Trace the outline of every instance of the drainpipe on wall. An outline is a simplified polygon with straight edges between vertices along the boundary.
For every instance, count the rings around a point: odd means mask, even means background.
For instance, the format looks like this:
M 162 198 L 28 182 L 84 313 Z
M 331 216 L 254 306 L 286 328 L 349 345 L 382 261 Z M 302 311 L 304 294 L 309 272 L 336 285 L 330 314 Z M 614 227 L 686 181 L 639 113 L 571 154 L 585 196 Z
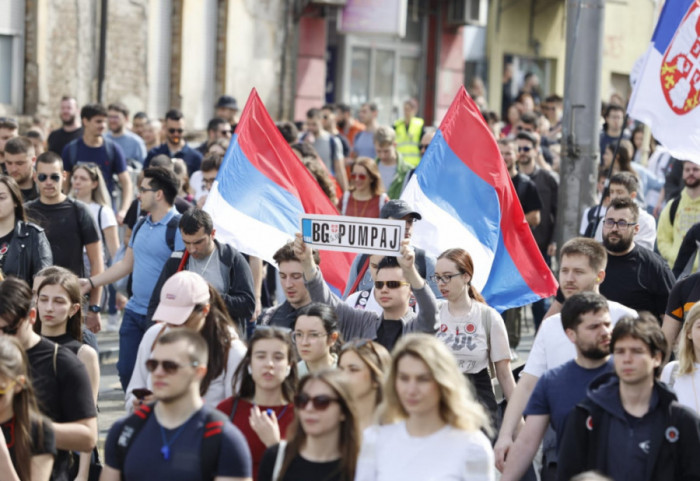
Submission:
M 97 99 L 98 103 L 103 103 L 103 91 L 106 68 L 106 40 L 107 34 L 108 0 L 101 0 L 100 39 L 98 66 L 97 93 Z

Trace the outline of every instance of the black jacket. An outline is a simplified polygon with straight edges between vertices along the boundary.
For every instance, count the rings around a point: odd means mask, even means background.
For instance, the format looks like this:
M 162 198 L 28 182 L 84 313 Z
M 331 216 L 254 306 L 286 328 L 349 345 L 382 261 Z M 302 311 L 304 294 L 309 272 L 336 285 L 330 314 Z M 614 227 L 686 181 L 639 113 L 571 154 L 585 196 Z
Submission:
M 255 309 L 255 300 L 251 270 L 243 255 L 230 245 L 220 243 L 214 238 L 215 245 L 219 255 L 222 276 L 228 283 L 228 290 L 224 293 L 220 292 L 223 299 L 233 320 L 237 322 L 239 326 L 243 326 L 243 321 L 252 317 Z M 173 252 L 165 264 L 151 296 L 147 313 L 148 319 L 152 318 L 160 300 L 161 289 L 166 280 L 180 270 L 187 270 L 189 262 L 189 256 L 186 250 Z M 183 269 L 178 268 L 184 260 Z
M 619 397 L 619 379 L 612 373 L 606 373 L 591 383 L 587 397 L 574 408 L 567 420 L 560 447 L 557 479 L 562 481 L 587 470 L 596 470 L 609 475 L 610 451 L 619 451 L 616 440 L 621 428 L 627 426 Z M 651 433 L 648 458 L 641 481 L 682 481 L 700 480 L 700 464 L 697 459 L 700 448 L 700 419 L 690 410 L 678 403 L 674 394 L 663 384 L 655 382 L 651 405 L 655 405 L 642 419 L 651 426 Z M 618 452 L 616 470 L 624 469 L 626 463 L 633 462 Z M 629 430 L 624 428 L 626 436 Z
M 14 276 L 24 280 L 31 286 L 34 277 L 40 270 L 53 264 L 53 260 L 51 248 L 43 229 L 35 224 L 17 220 L 13 236 L 7 251 L 2 271 L 5 276 Z

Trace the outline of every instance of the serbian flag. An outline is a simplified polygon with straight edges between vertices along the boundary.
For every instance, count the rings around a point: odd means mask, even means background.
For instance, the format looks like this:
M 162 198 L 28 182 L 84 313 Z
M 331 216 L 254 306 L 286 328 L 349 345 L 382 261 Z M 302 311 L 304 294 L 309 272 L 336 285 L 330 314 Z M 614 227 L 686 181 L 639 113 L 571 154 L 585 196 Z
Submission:
M 423 217 L 415 225 L 412 239 L 415 244 L 436 257 L 446 249 L 460 247 L 468 251 L 475 264 L 472 283 L 480 290 L 488 304 L 500 311 L 513 307 L 522 306 L 556 293 L 557 283 L 538 249 L 495 140 L 484 121 L 479 109 L 462 86 L 423 158 L 401 197 L 414 207 Z
M 244 253 L 259 257 L 275 265 L 272 257 L 277 250 L 293 238 L 295 233 L 300 231 L 300 214 L 315 214 L 338 215 L 337 209 L 325 195 L 316 181 L 283 138 L 266 110 L 254 88 L 249 97 L 204 208 L 212 216 L 218 239 L 231 244 Z M 354 254 L 330 251 L 321 251 L 321 269 L 327 283 L 338 292 L 343 292 Z
M 700 163 L 700 70 L 700 0 L 666 0 L 649 47 L 645 55 L 643 67 L 639 77 L 634 86 L 628 110 L 629 116 L 650 126 L 652 133 L 675 158 Z

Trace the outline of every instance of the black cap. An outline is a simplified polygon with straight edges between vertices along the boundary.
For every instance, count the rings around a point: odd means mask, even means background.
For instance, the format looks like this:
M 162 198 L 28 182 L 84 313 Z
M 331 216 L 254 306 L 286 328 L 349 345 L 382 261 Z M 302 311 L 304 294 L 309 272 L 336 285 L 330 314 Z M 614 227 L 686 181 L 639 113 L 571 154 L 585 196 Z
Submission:
M 222 95 L 218 100 L 214 108 L 229 108 L 234 110 L 238 110 L 237 100 L 233 97 L 228 95 Z
M 385 219 L 387 218 L 400 219 L 408 215 L 412 216 L 416 219 L 422 219 L 421 215 L 410 207 L 410 206 L 405 200 L 399 199 L 395 199 L 387 202 L 381 210 L 380 217 Z

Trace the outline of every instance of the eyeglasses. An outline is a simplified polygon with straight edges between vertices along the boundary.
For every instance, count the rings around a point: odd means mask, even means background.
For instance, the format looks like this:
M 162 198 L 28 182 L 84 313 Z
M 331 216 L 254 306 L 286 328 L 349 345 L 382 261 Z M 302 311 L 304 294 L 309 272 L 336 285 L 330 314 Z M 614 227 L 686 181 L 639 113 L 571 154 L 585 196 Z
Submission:
M 19 324 L 17 324 L 13 326 L 8 325 L 6 326 L 0 327 L 0 330 L 3 334 L 8 335 L 16 335 L 17 332 L 19 328 Z
M 16 381 L 14 380 L 10 380 L 4 388 L 0 388 L 0 396 L 3 396 L 13 389 L 16 383 Z
M 401 281 L 375 281 L 374 285 L 376 289 L 380 289 L 379 290 L 383 289 L 386 284 L 386 288 L 392 289 L 396 289 L 403 285 L 410 285 L 410 283 L 409 282 Z
M 463 275 L 461 274 L 463 273 L 458 273 L 454 274 L 446 274 L 441 276 L 437 275 L 434 275 L 430 276 L 430 280 L 435 283 L 441 283 L 446 284 L 450 282 L 452 278 Z
M 62 179 L 60 175 L 56 173 L 52 174 L 49 175 L 44 173 L 41 173 L 37 175 L 37 180 L 42 183 L 46 181 L 46 180 L 50 178 L 53 182 L 58 182 Z
M 314 409 L 320 411 L 324 411 L 329 407 L 331 403 L 335 402 L 339 402 L 339 399 L 331 397 L 327 395 L 320 395 L 311 397 L 307 394 L 302 392 L 294 397 L 294 403 L 295 409 L 299 410 L 303 410 L 307 407 L 309 402 L 311 402 Z
M 354 180 L 363 180 L 361 181 L 367 180 L 368 176 L 365 174 L 358 174 L 352 173 L 351 175 L 351 179 Z
M 177 133 L 182 134 L 184 130 L 185 129 L 179 128 L 168 128 L 168 132 L 171 134 L 173 134 Z
M 616 226 L 620 230 L 626 230 L 628 227 L 636 225 L 636 223 L 627 222 L 626 220 L 622 220 L 616 221 L 612 219 L 605 219 L 604 222 L 604 226 L 610 229 L 611 229 Z
M 313 332 L 303 333 L 305 332 L 298 332 L 294 331 L 291 335 L 294 342 L 303 342 L 305 339 L 309 341 L 316 341 L 327 336 L 327 333 Z
M 142 187 L 143 186 L 139 186 L 138 191 L 139 189 L 139 193 L 152 192 L 156 192 L 158 189 Z
M 183 367 L 183 366 L 174 361 L 166 360 L 161 361 L 154 359 L 150 359 L 145 362 L 146 369 L 151 373 L 157 370 L 159 366 L 162 366 L 163 370 L 166 374 L 173 374 Z M 190 363 L 190 367 L 196 367 L 200 364 L 195 361 Z
M 532 149 L 531 147 L 527 146 L 519 146 L 518 148 L 518 152 L 526 152 L 526 153 L 531 151 Z
M 223 130 L 219 131 L 219 134 L 226 136 L 230 136 L 232 133 L 232 131 L 230 130 Z

